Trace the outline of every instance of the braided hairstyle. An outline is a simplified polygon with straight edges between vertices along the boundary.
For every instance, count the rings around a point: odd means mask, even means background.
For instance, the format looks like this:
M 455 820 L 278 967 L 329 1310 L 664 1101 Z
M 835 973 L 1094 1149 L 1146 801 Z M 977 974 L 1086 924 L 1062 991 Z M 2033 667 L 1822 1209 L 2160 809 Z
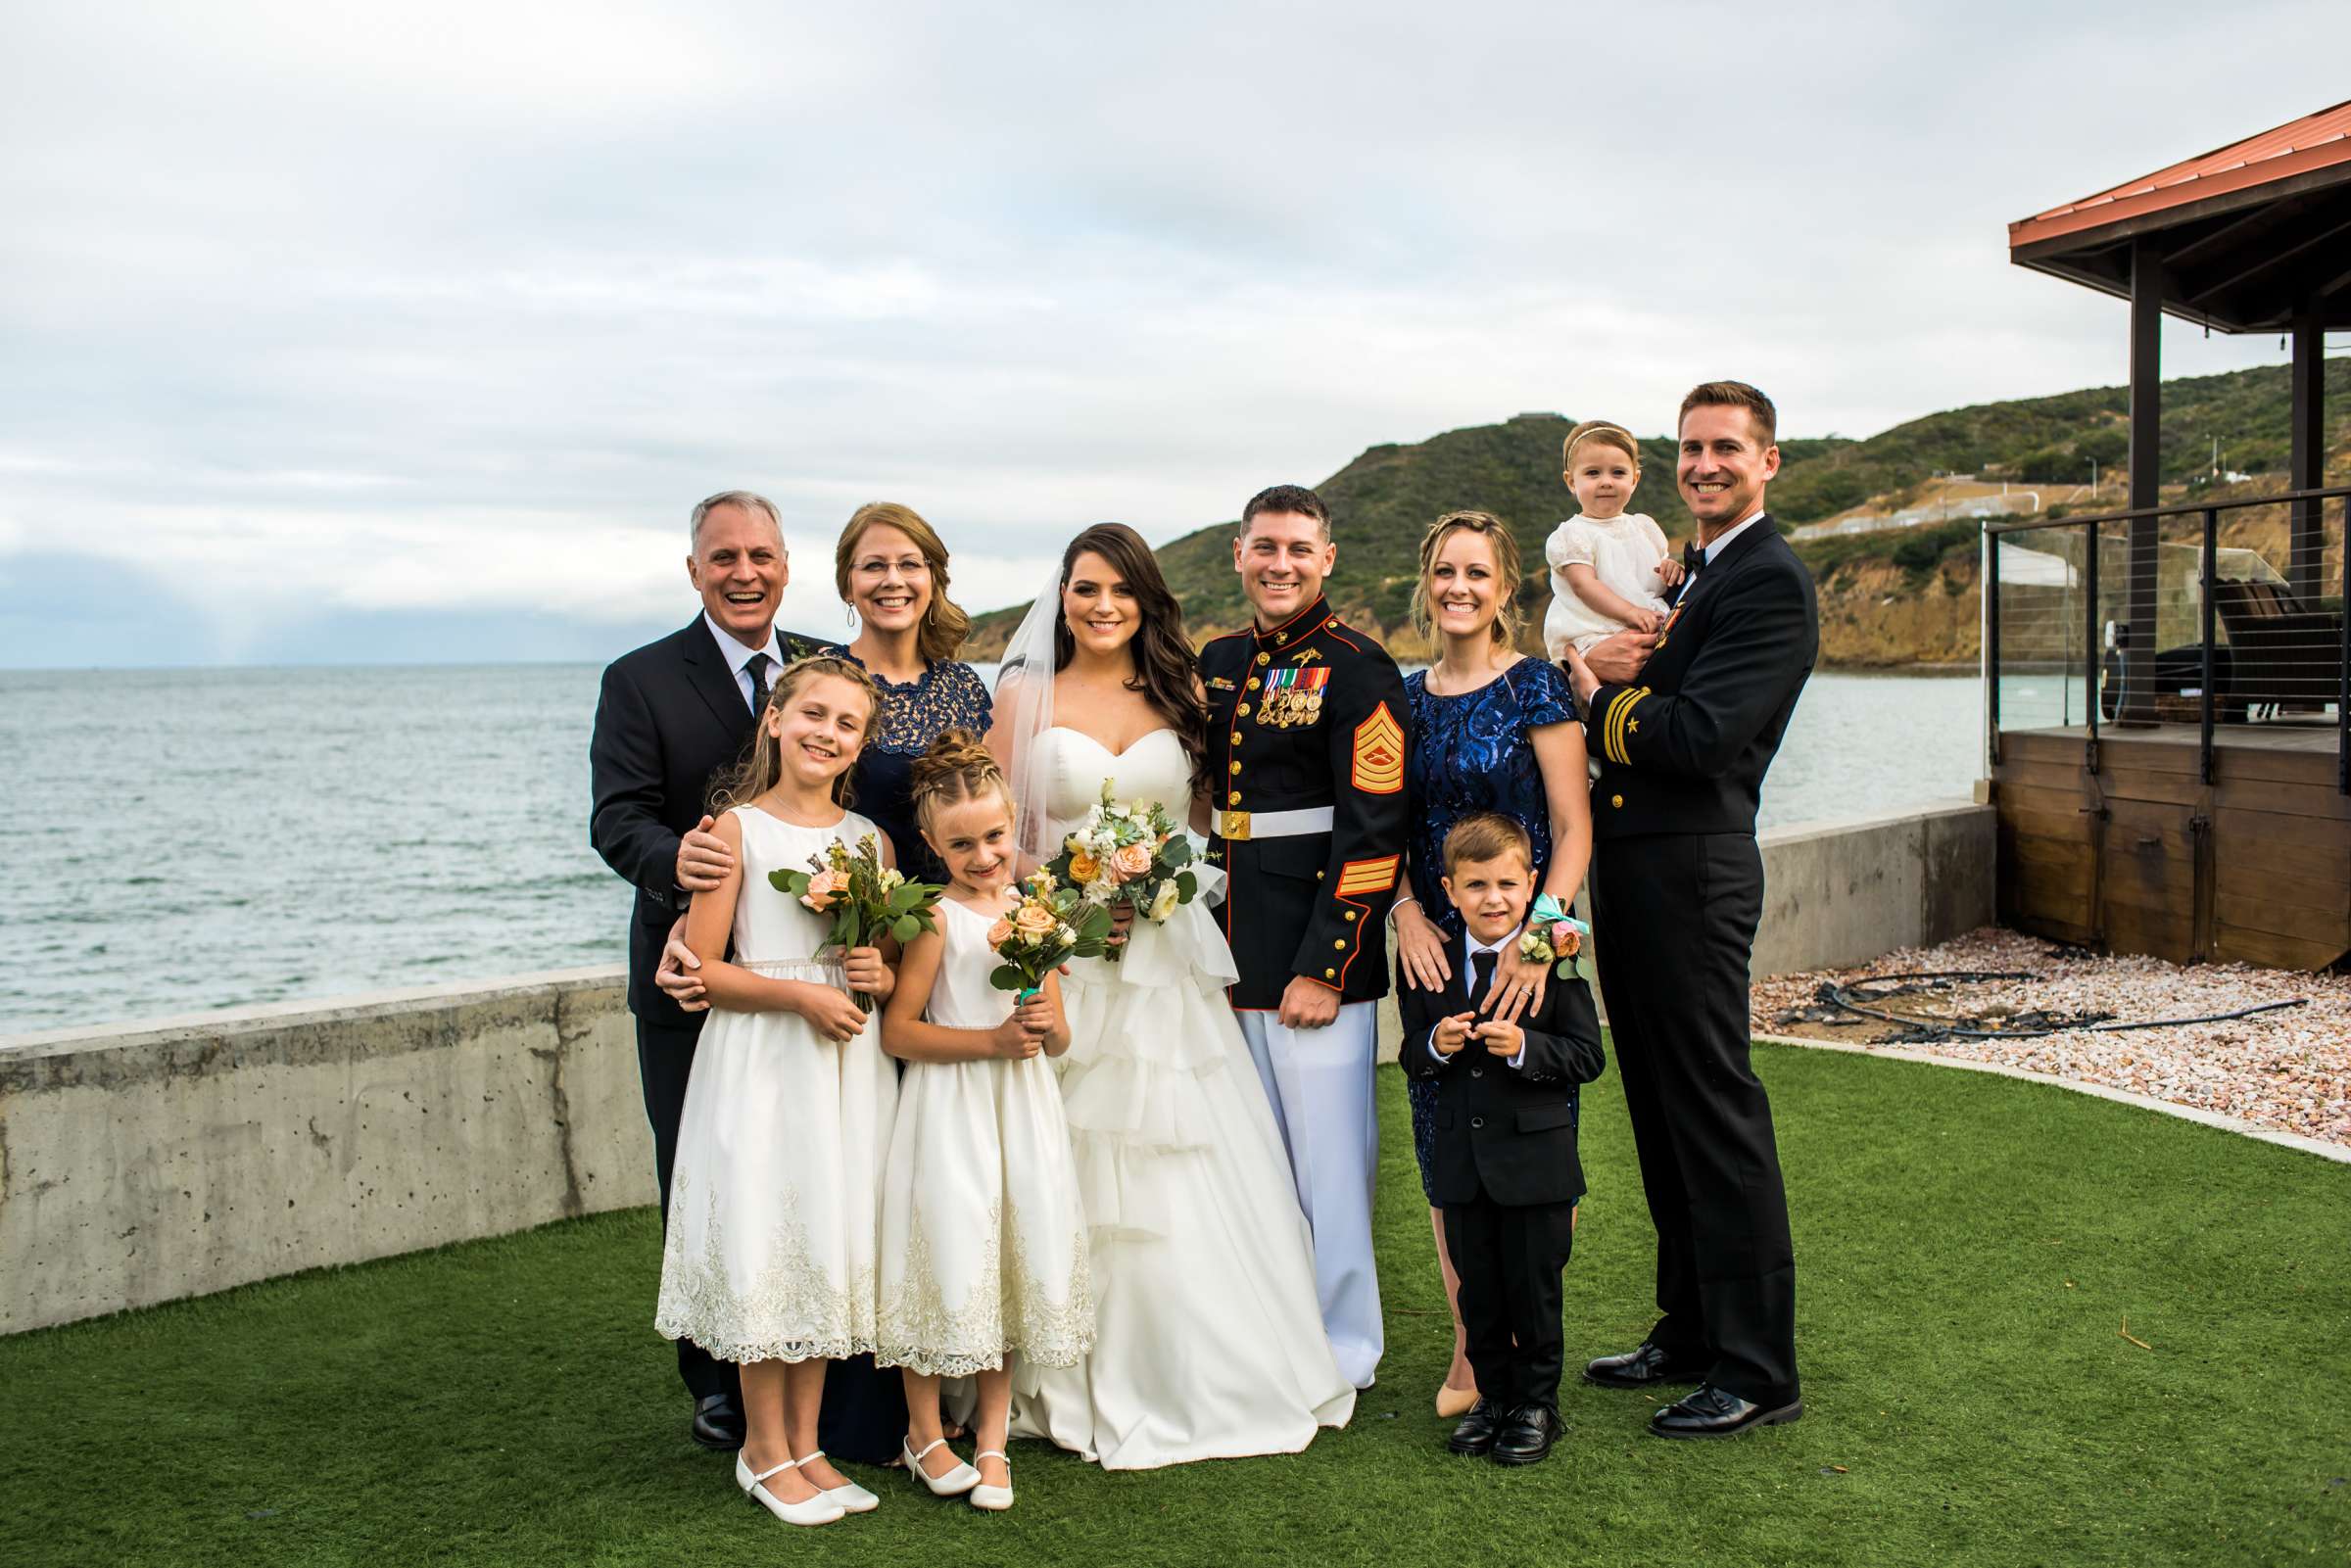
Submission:
M 966 729 L 952 728 L 941 732 L 912 764 L 911 801 L 918 823 L 928 830 L 938 810 L 994 793 L 1005 802 L 1008 818 L 1013 808 L 1009 784 L 996 758 L 976 735 Z

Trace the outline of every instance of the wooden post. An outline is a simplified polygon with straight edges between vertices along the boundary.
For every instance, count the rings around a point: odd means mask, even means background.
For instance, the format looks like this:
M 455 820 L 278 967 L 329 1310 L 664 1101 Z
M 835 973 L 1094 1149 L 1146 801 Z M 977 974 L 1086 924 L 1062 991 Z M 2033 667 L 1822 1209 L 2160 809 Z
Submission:
M 2148 239 L 2132 240 L 2130 384 L 2129 509 L 2135 510 L 2160 506 L 2160 337 L 2164 281 L 2162 260 Z M 2151 722 L 2157 585 L 2159 525 L 2153 518 L 2140 518 L 2128 524 L 2129 559 L 2125 594 L 2129 645 L 2123 650 L 2124 693 L 2116 718 L 2122 724 Z
M 2291 373 L 2289 487 L 2296 490 L 2319 489 L 2325 485 L 2325 364 L 2323 321 L 2314 300 L 2305 300 L 2298 306 L 2291 322 L 2292 363 Z M 2303 501 L 2292 506 L 2286 578 L 2289 590 L 2304 608 L 2312 607 L 2323 592 L 2324 524 L 2321 502 Z

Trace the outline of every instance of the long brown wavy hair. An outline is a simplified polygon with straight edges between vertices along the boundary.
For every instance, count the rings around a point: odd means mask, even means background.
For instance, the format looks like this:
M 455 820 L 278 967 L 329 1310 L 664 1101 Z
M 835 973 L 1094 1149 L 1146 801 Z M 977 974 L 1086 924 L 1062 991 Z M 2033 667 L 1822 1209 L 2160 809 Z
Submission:
M 841 531 L 836 549 L 836 588 L 844 604 L 850 600 L 850 577 L 856 550 L 865 534 L 876 525 L 888 525 L 909 537 L 927 565 L 931 580 L 931 598 L 918 629 L 918 650 L 925 663 L 936 663 L 951 658 L 961 647 L 969 632 L 970 616 L 949 598 L 948 553 L 943 542 L 930 524 L 911 508 L 894 502 L 868 502 L 857 509 Z
M 791 700 L 809 681 L 830 676 L 848 682 L 866 693 L 869 711 L 859 740 L 860 754 L 873 740 L 880 725 L 882 696 L 879 688 L 862 666 L 839 654 L 821 653 L 800 658 L 788 666 L 774 681 L 744 760 L 714 783 L 709 803 L 711 814 L 721 814 L 737 806 L 751 804 L 775 785 L 782 774 L 781 743 L 766 731 L 766 714 Z M 845 806 L 852 800 L 855 758 L 837 780 L 832 794 L 836 802 Z
M 1062 557 L 1059 584 L 1066 592 L 1078 556 L 1088 551 L 1100 555 L 1125 578 L 1142 613 L 1142 623 L 1129 644 L 1134 671 L 1126 688 L 1144 694 L 1153 709 L 1176 732 L 1192 765 L 1194 789 L 1205 788 L 1208 776 L 1206 750 L 1207 708 L 1199 688 L 1198 659 L 1184 631 L 1180 603 L 1168 587 L 1152 549 L 1132 528 L 1120 523 L 1101 523 L 1085 529 L 1071 542 Z M 1068 667 L 1077 643 L 1065 617 L 1057 615 L 1054 628 L 1054 672 Z

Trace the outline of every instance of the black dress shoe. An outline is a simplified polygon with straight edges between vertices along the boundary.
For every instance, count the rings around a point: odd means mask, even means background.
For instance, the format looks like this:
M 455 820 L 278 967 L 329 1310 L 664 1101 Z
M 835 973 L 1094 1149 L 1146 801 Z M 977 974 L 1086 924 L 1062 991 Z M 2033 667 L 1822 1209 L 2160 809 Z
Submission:
M 1559 1435 L 1561 1420 L 1553 1406 L 1529 1402 L 1511 1412 L 1494 1443 L 1490 1455 L 1493 1462 L 1506 1465 L 1526 1465 L 1538 1462 L 1548 1456 Z
M 1494 1449 L 1506 1412 L 1493 1402 L 1481 1397 L 1457 1426 L 1448 1443 L 1449 1449 L 1456 1454 L 1474 1456 L 1485 1455 Z
M 1600 1386 L 1626 1389 L 1643 1389 L 1669 1383 L 1702 1383 L 1704 1369 L 1693 1362 L 1676 1361 L 1653 1344 L 1645 1342 L 1633 1352 L 1600 1357 L 1588 1362 L 1583 1374 L 1587 1381 Z
M 1731 1437 L 1756 1427 L 1793 1422 L 1800 1418 L 1803 1409 L 1799 1399 L 1775 1407 L 1765 1406 L 1708 1385 L 1652 1415 L 1650 1432 L 1662 1438 L 1703 1439 Z
M 707 1449 L 722 1450 L 740 1449 L 744 1443 L 745 1421 L 743 1411 L 734 1397 L 722 1393 L 700 1398 L 689 1429 L 694 1442 Z

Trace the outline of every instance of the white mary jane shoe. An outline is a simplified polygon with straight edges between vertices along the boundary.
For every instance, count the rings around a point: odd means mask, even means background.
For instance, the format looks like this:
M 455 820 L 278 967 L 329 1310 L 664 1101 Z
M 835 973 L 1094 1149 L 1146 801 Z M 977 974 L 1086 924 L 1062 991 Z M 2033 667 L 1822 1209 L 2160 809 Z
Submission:
M 796 1468 L 798 1461 L 789 1459 L 755 1475 L 739 1453 L 736 1462 L 735 1480 L 741 1490 L 782 1521 L 798 1526 L 816 1526 L 836 1522 L 843 1516 L 844 1509 L 830 1494 L 821 1491 L 811 1497 L 795 1502 L 787 1502 L 779 1498 L 760 1483 L 784 1470 Z
M 922 1459 L 946 1442 L 943 1438 L 931 1442 L 918 1454 L 903 1440 L 901 1446 L 906 1467 L 916 1480 L 936 1497 L 957 1497 L 971 1492 L 982 1484 L 979 1472 L 970 1465 L 959 1461 L 955 1469 L 942 1478 L 934 1479 L 922 1466 Z
M 839 1487 L 820 1489 L 819 1496 L 836 1503 L 845 1514 L 856 1514 L 874 1511 L 879 1505 L 880 1499 L 876 1494 L 854 1482 L 845 1482 Z M 802 1465 L 825 1456 L 823 1450 L 819 1449 L 801 1457 L 797 1462 Z
M 1009 1485 L 998 1487 L 987 1484 L 983 1481 L 970 1490 L 968 1499 L 974 1507 L 987 1511 L 1006 1511 L 1014 1504 L 1014 1489 Z M 994 1457 L 1004 1461 L 1009 1475 L 1009 1457 L 1000 1450 L 984 1450 L 975 1454 L 975 1460 Z

